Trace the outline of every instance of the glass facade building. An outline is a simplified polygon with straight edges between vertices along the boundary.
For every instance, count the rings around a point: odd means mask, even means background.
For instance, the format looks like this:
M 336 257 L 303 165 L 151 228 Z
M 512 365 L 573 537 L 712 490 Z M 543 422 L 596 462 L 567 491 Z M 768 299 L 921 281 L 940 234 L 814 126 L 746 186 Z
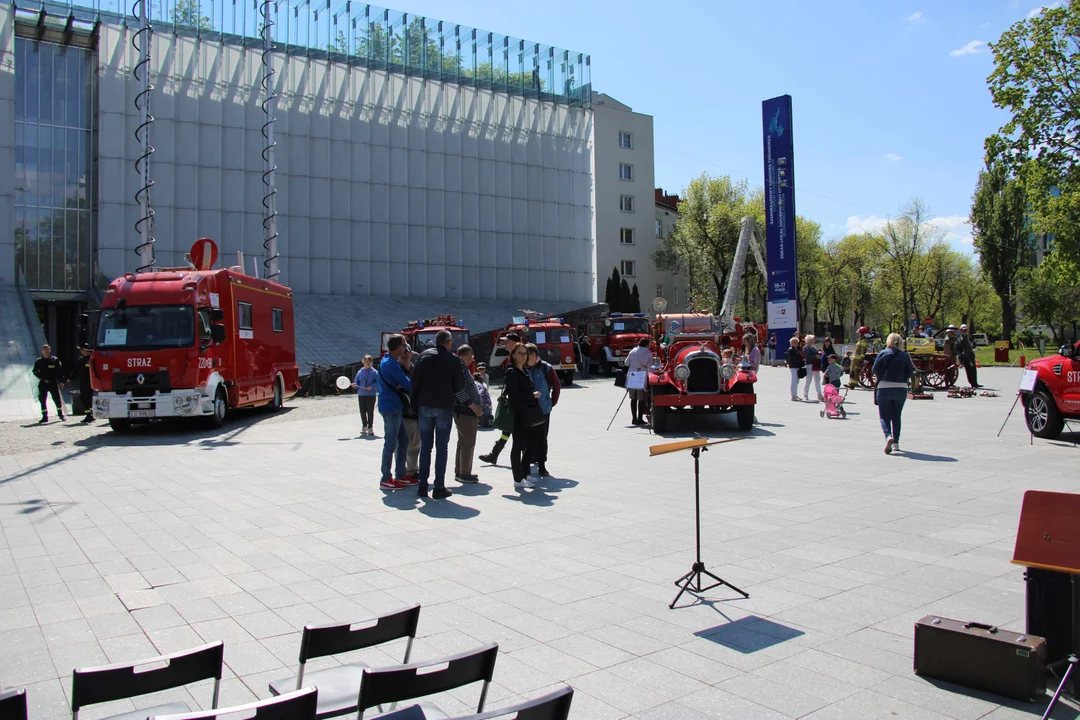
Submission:
M 30 290 L 36 293 L 84 293 L 90 288 L 93 259 L 94 223 L 92 207 L 93 176 L 92 167 L 93 119 L 93 53 L 88 49 L 19 37 L 15 39 L 15 177 L 14 226 L 16 264 Z

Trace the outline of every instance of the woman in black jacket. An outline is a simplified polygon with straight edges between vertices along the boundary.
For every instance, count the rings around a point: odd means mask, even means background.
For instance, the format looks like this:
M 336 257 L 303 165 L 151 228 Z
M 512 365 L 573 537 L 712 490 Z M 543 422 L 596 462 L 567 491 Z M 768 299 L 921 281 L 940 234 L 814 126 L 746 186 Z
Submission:
M 791 374 L 791 384 L 790 389 L 792 401 L 799 401 L 798 392 L 799 370 L 805 368 L 806 363 L 803 351 L 799 347 L 799 338 L 793 335 L 790 340 L 790 346 L 786 354 L 786 362 Z
M 512 435 L 511 464 L 515 489 L 530 488 L 536 484 L 528 477 L 531 463 L 530 453 L 539 446 L 544 416 L 539 404 L 539 394 L 527 370 L 528 351 L 525 345 L 519 344 L 514 349 L 511 355 L 505 378 L 505 390 L 514 408 L 514 429 Z

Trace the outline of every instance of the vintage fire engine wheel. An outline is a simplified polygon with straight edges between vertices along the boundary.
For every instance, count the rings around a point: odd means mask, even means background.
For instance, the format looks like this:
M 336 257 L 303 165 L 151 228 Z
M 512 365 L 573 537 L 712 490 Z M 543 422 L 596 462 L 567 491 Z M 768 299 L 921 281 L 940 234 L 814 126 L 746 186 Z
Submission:
M 925 373 L 925 382 L 932 387 L 943 389 L 954 385 L 958 376 L 958 368 L 954 365 L 950 365 L 943 369 L 932 365 Z
M 669 410 L 665 407 L 659 407 L 653 406 L 650 414 L 651 428 L 654 433 L 661 434 L 666 431 L 667 419 Z
M 560 371 L 558 374 L 560 381 L 563 386 L 569 386 L 573 384 L 574 375 L 574 371 Z
M 613 375 L 615 365 L 613 363 L 603 360 L 601 362 L 603 373 L 607 378 Z
M 877 384 L 877 379 L 872 370 L 872 363 L 864 361 L 860 369 L 858 380 L 860 386 L 869 389 L 875 388 Z
M 118 418 L 108 420 L 112 432 L 123 433 L 129 431 L 131 427 L 131 423 L 130 419 Z
M 1061 434 L 1064 424 L 1063 420 L 1052 398 L 1042 389 L 1028 395 L 1025 405 L 1025 419 L 1031 434 L 1041 438 L 1054 438 Z
M 208 417 L 208 422 L 211 428 L 219 428 L 223 426 L 227 418 L 228 412 L 228 404 L 226 392 L 223 387 L 219 387 L 216 393 L 213 406 L 214 413 Z
M 755 405 L 741 405 L 736 407 L 736 414 L 737 424 L 740 431 L 747 432 L 752 430 L 755 413 Z M 731 392 L 742 394 L 750 394 L 754 392 L 754 388 L 752 384 L 748 383 L 736 383 L 732 388 Z

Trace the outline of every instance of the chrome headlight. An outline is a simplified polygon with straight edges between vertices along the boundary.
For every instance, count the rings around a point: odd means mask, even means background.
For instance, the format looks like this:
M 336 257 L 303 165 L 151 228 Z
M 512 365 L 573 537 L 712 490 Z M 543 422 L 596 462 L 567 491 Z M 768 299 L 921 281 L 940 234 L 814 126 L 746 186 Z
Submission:
M 684 381 L 690 376 L 690 371 L 689 367 L 685 364 L 679 364 L 674 370 L 674 374 L 677 379 Z
M 564 364 L 572 364 L 573 362 L 573 357 L 568 355 L 564 357 Z
M 178 396 L 173 398 L 174 410 L 179 414 L 189 414 L 195 411 L 199 400 L 197 396 Z
M 721 378 L 726 381 L 732 379 L 736 374 L 736 369 L 733 365 L 727 364 L 723 364 L 720 366 L 719 373 Z

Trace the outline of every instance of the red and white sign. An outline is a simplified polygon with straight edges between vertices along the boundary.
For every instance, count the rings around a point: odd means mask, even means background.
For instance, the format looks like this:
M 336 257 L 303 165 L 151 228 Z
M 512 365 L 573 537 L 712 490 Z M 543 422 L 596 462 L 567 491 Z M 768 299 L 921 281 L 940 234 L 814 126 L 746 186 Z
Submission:
M 214 241 L 208 238 L 201 238 L 195 242 L 191 248 L 189 255 L 190 260 L 197 270 L 204 271 L 209 271 L 213 266 L 218 256 L 218 250 Z

